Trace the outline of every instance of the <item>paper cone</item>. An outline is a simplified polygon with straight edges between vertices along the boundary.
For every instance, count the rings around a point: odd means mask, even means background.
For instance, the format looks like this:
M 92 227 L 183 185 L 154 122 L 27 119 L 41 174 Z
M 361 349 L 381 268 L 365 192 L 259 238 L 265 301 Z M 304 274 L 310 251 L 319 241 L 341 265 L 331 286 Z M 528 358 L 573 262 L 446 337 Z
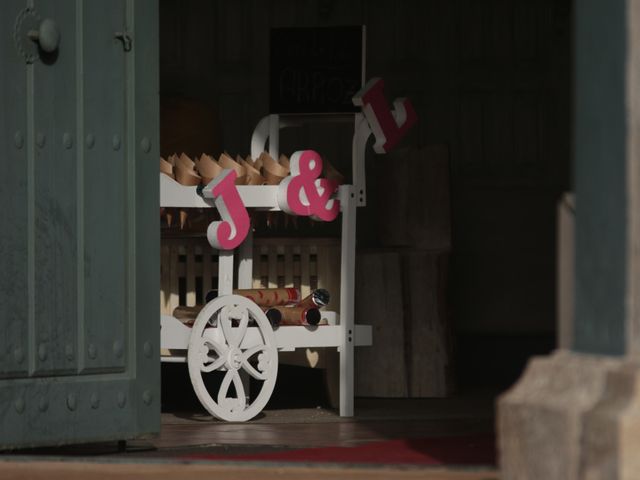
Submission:
M 280 183 L 289 173 L 289 169 L 282 165 L 276 161 L 267 153 L 263 152 L 261 155 L 263 176 L 264 176 L 268 185 L 276 185 Z
M 235 170 L 237 177 L 235 183 L 237 185 L 244 185 L 246 182 L 246 172 L 245 167 L 239 164 L 235 161 L 227 154 L 223 153 L 220 157 L 218 161 L 219 165 L 225 169 L 231 169 Z
M 261 172 L 244 160 L 240 158 L 238 163 L 244 167 L 247 173 L 247 180 L 246 185 L 261 185 L 265 184 L 266 180 L 260 173 Z
M 170 177 L 170 178 L 174 178 L 173 167 L 173 165 L 162 157 L 160 157 L 160 172 Z
M 188 214 L 186 210 L 182 209 L 179 213 L 180 219 L 180 228 L 181 230 L 184 229 L 185 224 L 186 225 L 188 217 Z
M 188 169 L 195 170 L 195 162 L 190 158 L 183 152 L 178 159 L 176 163 L 176 167 L 181 166 Z
M 261 170 L 263 165 L 262 159 L 260 156 L 257 160 L 253 160 L 250 155 L 248 155 L 245 160 L 246 161 L 252 165 L 255 169 L 259 171 Z
M 170 227 L 172 223 L 173 215 L 173 209 L 168 207 L 161 207 L 160 210 L 160 214 L 161 224 L 163 219 L 166 219 L 166 223 L 168 227 Z
M 201 182 L 202 178 L 192 169 L 184 167 L 180 162 L 175 168 L 176 179 L 180 184 L 188 186 L 193 186 L 197 185 Z
M 339 185 L 345 184 L 345 177 L 337 170 L 333 166 L 327 159 L 323 159 L 323 177 L 330 180 L 335 181 Z
M 208 155 L 203 153 L 200 158 L 196 163 L 196 167 L 198 171 L 202 178 L 203 184 L 207 184 L 221 173 L 222 173 L 223 169 L 216 161 L 215 159 Z

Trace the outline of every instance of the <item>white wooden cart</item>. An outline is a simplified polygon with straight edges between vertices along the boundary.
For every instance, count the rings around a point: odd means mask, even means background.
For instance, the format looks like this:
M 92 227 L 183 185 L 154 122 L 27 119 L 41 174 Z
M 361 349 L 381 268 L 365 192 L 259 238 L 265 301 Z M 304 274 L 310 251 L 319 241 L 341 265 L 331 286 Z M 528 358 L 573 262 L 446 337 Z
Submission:
M 352 150 L 353 183 L 339 187 L 338 196 L 341 208 L 341 265 L 340 312 L 322 312 L 329 325 L 312 326 L 287 326 L 273 329 L 260 307 L 246 298 L 232 294 L 235 272 L 233 251 L 219 251 L 218 297 L 203 308 L 192 327 L 187 326 L 171 315 L 161 315 L 161 348 L 183 353 L 167 357 L 162 357 L 162 361 L 187 362 L 192 385 L 203 406 L 215 417 L 229 421 L 246 421 L 258 414 L 268 402 L 276 382 L 278 367 L 278 351 L 291 351 L 299 348 L 336 347 L 340 353 L 339 411 L 341 416 L 353 416 L 354 378 L 354 346 L 372 345 L 372 327 L 354 324 L 355 241 L 356 207 L 365 205 L 366 197 L 364 159 L 366 142 L 372 133 L 363 113 L 349 115 L 354 119 L 354 134 Z M 276 159 L 279 155 L 279 132 L 281 128 L 298 125 L 311 117 L 285 117 L 270 115 L 261 120 L 254 131 L 251 143 L 251 157 L 256 158 L 268 147 L 269 154 Z M 161 207 L 198 208 L 215 208 L 212 202 L 198 195 L 195 187 L 183 186 L 161 173 L 160 178 L 160 193 Z M 277 199 L 278 186 L 237 186 L 243 202 L 247 208 L 271 211 L 279 211 Z M 238 250 L 237 288 L 252 288 L 253 242 L 251 232 Z M 217 393 L 212 397 L 202 376 L 214 371 L 226 371 Z M 251 401 L 247 393 L 247 374 L 261 383 L 260 392 Z M 235 396 L 229 397 L 232 384 Z

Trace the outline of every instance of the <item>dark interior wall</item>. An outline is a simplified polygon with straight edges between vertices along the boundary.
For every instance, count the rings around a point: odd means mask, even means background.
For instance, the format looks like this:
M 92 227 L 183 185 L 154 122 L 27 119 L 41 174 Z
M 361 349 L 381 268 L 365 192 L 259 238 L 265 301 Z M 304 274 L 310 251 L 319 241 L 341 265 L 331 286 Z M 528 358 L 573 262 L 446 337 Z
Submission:
M 383 76 L 388 97 L 407 96 L 413 101 L 420 122 L 403 145 L 448 144 L 451 151 L 453 244 L 451 279 L 453 316 L 459 334 L 552 334 L 555 327 L 555 204 L 561 192 L 569 189 L 570 143 L 570 0 L 279 0 L 161 0 L 161 93 L 191 97 L 208 104 L 217 117 L 216 137 L 222 147 L 234 155 L 248 153 L 251 132 L 259 118 L 268 113 L 268 40 L 270 27 L 363 24 L 367 26 L 367 77 Z M 345 170 L 350 154 L 349 129 L 320 125 L 297 130 L 287 142 L 298 147 L 314 147 Z M 367 223 L 359 231 L 359 244 L 368 243 Z M 372 156 L 368 161 L 385 161 Z

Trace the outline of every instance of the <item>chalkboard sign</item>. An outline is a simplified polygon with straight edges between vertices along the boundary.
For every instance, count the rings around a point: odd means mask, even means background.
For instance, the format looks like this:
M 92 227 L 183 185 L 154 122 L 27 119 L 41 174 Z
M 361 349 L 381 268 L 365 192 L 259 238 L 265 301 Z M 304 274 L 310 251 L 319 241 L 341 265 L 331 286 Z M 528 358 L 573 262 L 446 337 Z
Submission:
M 351 98 L 362 86 L 364 75 L 363 69 L 364 33 L 364 26 L 345 26 L 341 27 L 307 28 L 279 28 L 271 30 L 270 47 L 270 113 L 336 113 L 355 112 L 360 110 L 352 104 Z

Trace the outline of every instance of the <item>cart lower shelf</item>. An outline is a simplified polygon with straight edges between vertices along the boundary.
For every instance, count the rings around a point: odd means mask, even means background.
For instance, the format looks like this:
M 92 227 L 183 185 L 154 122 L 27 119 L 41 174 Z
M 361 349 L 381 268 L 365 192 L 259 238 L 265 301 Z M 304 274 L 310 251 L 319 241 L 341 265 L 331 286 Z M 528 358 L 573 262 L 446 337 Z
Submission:
M 323 312 L 323 318 L 328 320 L 329 325 L 309 326 L 284 326 L 273 329 L 276 341 L 276 345 L 279 351 L 292 351 L 298 348 L 341 347 L 343 337 L 342 328 L 338 323 L 338 315 L 334 312 Z M 161 339 L 162 349 L 182 351 L 183 355 L 162 356 L 162 362 L 187 362 L 186 354 L 193 328 L 184 324 L 173 316 L 161 315 Z M 347 332 L 353 338 L 355 346 L 372 346 L 372 328 L 368 325 L 355 325 L 355 331 L 352 335 Z M 262 341 L 259 327 L 249 327 L 241 345 L 244 350 L 257 345 Z M 215 340 L 221 340 L 222 333 L 216 328 L 211 328 L 206 332 Z

